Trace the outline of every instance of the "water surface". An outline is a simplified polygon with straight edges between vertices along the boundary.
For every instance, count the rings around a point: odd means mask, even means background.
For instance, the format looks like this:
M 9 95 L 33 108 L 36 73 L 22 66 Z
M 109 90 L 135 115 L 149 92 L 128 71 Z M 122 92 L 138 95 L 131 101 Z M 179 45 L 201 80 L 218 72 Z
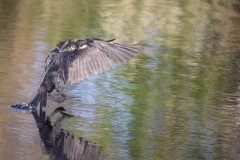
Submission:
M 138 43 L 142 44 L 145 48 L 138 57 L 125 65 L 116 67 L 112 70 L 98 76 L 92 77 L 73 86 L 66 87 L 64 91 L 73 98 L 62 104 L 58 104 L 49 100 L 49 113 L 55 108 L 61 105 L 76 117 L 64 121 L 63 127 L 71 131 L 77 136 L 82 136 L 88 140 L 96 143 L 101 147 L 107 158 L 116 160 L 129 159 L 239 159 L 240 125 L 239 85 L 240 37 L 240 2 L 236 0 L 229 1 L 214 0 L 210 1 L 170 0 L 126 1 L 122 0 L 109 2 L 102 0 L 94 0 L 89 2 L 77 0 L 63 1 L 30 1 L 24 0 L 14 1 L 0 0 L 0 7 L 0 103 L 0 154 L 2 159 L 49 159 L 49 157 L 41 146 L 41 140 L 34 119 L 30 113 L 19 113 L 11 110 L 8 106 L 16 102 L 29 102 L 35 95 L 44 74 L 44 61 L 48 51 L 52 49 L 59 41 L 75 38 L 95 38 L 109 39 L 116 38 L 119 43 L 133 44 Z

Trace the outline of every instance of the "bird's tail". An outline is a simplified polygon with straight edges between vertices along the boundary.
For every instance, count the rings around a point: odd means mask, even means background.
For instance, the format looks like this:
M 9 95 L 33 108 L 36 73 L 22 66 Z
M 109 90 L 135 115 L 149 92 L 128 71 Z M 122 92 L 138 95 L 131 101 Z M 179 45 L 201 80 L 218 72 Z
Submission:
M 40 102 L 40 108 L 45 107 L 46 107 L 47 101 L 47 92 L 43 91 L 45 92 L 38 93 L 29 104 L 30 105 L 34 107 L 37 107 Z

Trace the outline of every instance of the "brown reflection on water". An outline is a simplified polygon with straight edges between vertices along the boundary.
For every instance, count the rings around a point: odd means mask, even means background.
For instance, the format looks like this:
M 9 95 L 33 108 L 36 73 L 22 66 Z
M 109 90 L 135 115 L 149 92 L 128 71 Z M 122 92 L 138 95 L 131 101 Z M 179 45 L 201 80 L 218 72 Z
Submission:
M 47 155 L 42 153 L 38 131 L 35 127 L 34 119 L 31 114 L 26 114 L 14 112 L 8 107 L 11 103 L 15 103 L 19 101 L 23 101 L 28 102 L 37 88 L 36 86 L 40 72 L 37 74 L 32 67 L 32 65 L 37 59 L 35 53 L 34 34 L 34 27 L 30 19 L 29 3 L 26 1 L 22 1 L 22 3 L 11 1 L 1 1 L 0 4 L 1 19 L 0 44 L 1 48 L 0 57 L 0 109 L 0 151 L 1 159 L 49 159 Z
M 65 123 L 66 128 L 70 129 L 78 136 L 85 136 L 102 146 L 109 159 L 239 159 L 239 153 L 239 79 L 239 44 L 240 6 L 238 1 L 198 1 L 150 0 L 130 1 L 124 0 L 113 2 L 95 0 L 90 2 L 74 0 L 57 2 L 45 0 L 41 1 L 29 1 L 25 0 L 15 1 L 0 0 L 0 94 L 0 154 L 3 159 L 48 159 L 48 155 L 42 154 L 38 132 L 32 115 L 14 112 L 7 107 L 11 104 L 20 101 L 28 102 L 33 97 L 42 78 L 44 60 L 47 51 L 60 41 L 69 38 L 78 38 L 95 37 L 109 39 L 116 37 L 118 42 L 135 43 L 142 42 L 145 47 L 143 53 L 135 60 L 117 70 L 80 84 L 73 88 L 72 94 L 81 98 L 82 102 L 78 99 L 71 100 L 65 104 L 69 111 L 74 111 L 76 118 Z

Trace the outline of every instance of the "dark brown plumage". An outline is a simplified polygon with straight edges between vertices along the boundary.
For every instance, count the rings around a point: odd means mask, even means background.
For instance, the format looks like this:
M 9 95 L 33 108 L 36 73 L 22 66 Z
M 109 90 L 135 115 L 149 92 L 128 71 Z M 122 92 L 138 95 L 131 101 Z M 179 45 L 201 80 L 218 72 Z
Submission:
M 79 82 L 89 77 L 90 76 L 98 74 L 110 69 L 111 69 L 114 64 L 122 64 L 130 59 L 134 58 L 140 48 L 136 45 L 124 45 L 112 42 L 115 40 L 104 41 L 99 39 L 86 39 L 84 40 L 67 40 L 59 43 L 56 48 L 51 51 L 46 59 L 45 74 L 44 78 L 38 90 L 38 94 L 34 98 L 29 104 L 29 105 L 37 107 L 40 102 L 40 107 L 45 107 L 47 103 L 47 93 L 51 93 L 56 87 L 59 82 L 63 81 L 64 83 L 69 82 L 70 84 L 74 84 Z

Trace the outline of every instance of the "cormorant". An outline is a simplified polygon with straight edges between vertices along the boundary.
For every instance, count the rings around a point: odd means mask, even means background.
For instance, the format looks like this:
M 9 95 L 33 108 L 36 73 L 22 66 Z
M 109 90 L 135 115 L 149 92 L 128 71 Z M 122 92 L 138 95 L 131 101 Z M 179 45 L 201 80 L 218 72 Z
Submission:
M 47 95 L 57 88 L 58 82 L 63 81 L 64 83 L 68 82 L 71 84 L 77 83 L 83 80 L 92 75 L 96 75 L 105 71 L 111 69 L 114 63 L 119 64 L 123 64 L 128 60 L 134 58 L 139 51 L 140 47 L 136 45 L 125 45 L 112 42 L 116 39 L 106 41 L 99 39 L 88 39 L 82 40 L 76 39 L 78 40 L 68 40 L 61 42 L 57 44 L 56 48 L 49 52 L 49 54 L 46 59 L 45 74 L 42 82 L 38 90 L 38 93 L 28 105 L 32 107 L 37 107 L 40 103 L 40 108 L 45 107 L 47 103 Z

